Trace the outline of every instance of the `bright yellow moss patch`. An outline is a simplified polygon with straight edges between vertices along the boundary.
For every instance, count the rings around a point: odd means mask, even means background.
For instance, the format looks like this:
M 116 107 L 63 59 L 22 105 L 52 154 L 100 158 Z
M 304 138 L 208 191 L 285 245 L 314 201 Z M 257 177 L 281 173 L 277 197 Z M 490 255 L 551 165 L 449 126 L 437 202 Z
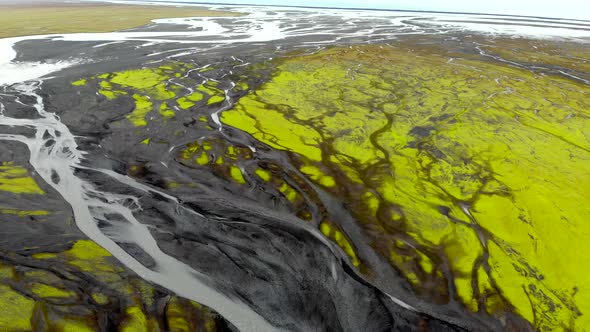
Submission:
M 326 187 L 332 187 L 336 185 L 334 178 L 330 176 L 325 175 L 318 167 L 310 165 L 306 165 L 301 168 L 302 172 L 307 175 L 318 183 Z
M 51 212 L 44 210 L 24 210 L 8 209 L 0 208 L 0 214 L 8 214 L 20 216 L 45 216 L 49 214 Z
M 106 98 L 110 100 L 113 100 L 122 95 L 126 95 L 125 94 L 124 92 L 107 90 L 108 89 L 100 89 L 98 93 L 102 95 Z
M 153 88 L 161 82 L 166 80 L 167 78 L 159 73 L 158 71 L 150 68 L 146 68 L 142 69 L 138 69 L 114 73 L 114 77 L 110 78 L 110 82 L 123 86 L 131 87 L 140 90 L 149 88 Z
M 187 98 L 183 97 L 178 99 L 177 100 L 178 106 L 183 109 L 188 109 L 194 106 L 196 104 L 193 102 L 188 100 Z
M 45 330 L 58 331 L 95 331 L 100 329 L 97 320 L 96 309 L 109 308 L 103 306 L 115 303 L 123 305 L 123 311 L 116 319 L 117 329 L 124 331 L 160 331 L 161 311 L 151 309 L 162 304 L 162 296 L 152 285 L 127 271 L 106 251 L 92 241 L 86 240 L 79 240 L 67 251 L 56 253 L 40 253 L 32 255 L 31 260 L 51 259 L 50 263 L 38 261 L 42 267 L 51 264 L 51 271 L 29 266 L 15 266 L 7 264 L 0 264 L 0 278 L 4 280 L 0 287 L 0 331 L 28 331 L 41 329 L 39 323 L 42 318 Z M 215 331 L 211 327 L 216 327 L 215 318 L 206 307 L 171 295 L 171 301 L 178 305 L 179 312 L 177 318 L 184 318 L 188 331 Z M 27 295 L 31 295 L 40 301 L 29 299 Z M 176 331 L 172 325 L 168 325 L 170 331 Z M 81 294 L 89 294 L 91 299 L 86 298 Z M 54 269 L 63 273 L 53 273 Z M 8 285 L 16 285 L 13 290 Z M 24 289 L 24 294 L 18 293 Z
M 38 254 L 34 254 L 31 256 L 35 259 L 52 259 L 57 257 L 57 255 L 52 253 L 36 253 Z
M 75 332 L 90 332 L 97 331 L 95 327 L 89 325 L 89 323 L 80 319 L 75 318 L 71 317 L 68 317 L 52 322 L 52 327 L 56 330 L 60 331 Z
M 198 92 L 195 92 L 191 94 L 177 99 L 178 106 L 184 109 L 188 109 L 192 107 L 198 102 L 204 99 L 204 97 L 202 93 Z
M 159 112 L 164 118 L 168 119 L 173 117 L 177 114 L 174 111 L 169 108 L 168 107 L 167 103 L 162 103 L 160 107 Z
M 269 181 L 271 177 L 271 173 L 263 169 L 256 169 L 255 173 L 264 181 Z
M 47 298 L 55 297 L 56 298 L 65 298 L 75 296 L 75 293 L 71 291 L 62 289 L 52 286 L 44 284 L 35 283 L 32 287 L 32 292 L 36 295 L 40 297 Z
M 323 234 L 328 238 L 334 241 L 339 247 L 343 249 L 346 254 L 350 257 L 351 261 L 354 266 L 359 266 L 360 262 L 357 256 L 355 251 L 350 242 L 343 233 L 339 230 L 334 228 L 327 222 L 322 222 L 320 225 L 320 229 Z
M 10 278 L 14 277 L 14 272 L 15 272 L 13 267 L 8 265 L 0 264 L 0 278 Z
M 170 329 L 174 331 L 191 332 L 191 325 L 186 316 L 186 309 L 181 305 L 176 297 L 173 297 L 168 303 L 166 310 L 166 315 Z
M 111 257 L 110 253 L 92 241 L 88 240 L 80 240 L 75 242 L 74 246 L 69 250 L 65 252 L 66 255 L 69 259 L 70 264 L 78 267 L 84 271 L 90 271 L 99 270 L 107 272 L 115 272 L 112 262 L 107 259 Z
M 248 132 L 258 139 L 276 148 L 290 150 L 308 158 L 313 161 L 322 161 L 321 152 L 317 145 L 322 139 L 316 131 L 305 126 L 296 124 L 285 120 L 283 114 L 274 110 L 266 110 L 264 104 L 249 98 L 242 98 L 234 110 L 224 112 L 222 115 L 222 121 L 227 124 L 241 129 Z M 264 117 L 257 118 L 252 114 L 264 114 Z
M 240 184 L 245 184 L 246 182 L 246 181 L 239 167 L 235 166 L 231 166 L 230 171 L 231 176 L 234 180 L 235 181 Z
M 222 102 L 226 99 L 222 96 L 212 96 L 207 102 L 208 106 L 209 105 Z
M 195 159 L 195 162 L 200 165 L 207 165 L 209 162 L 209 158 L 206 152 L 202 152 L 199 157 Z
M 170 298 L 166 306 L 166 310 L 165 315 L 170 331 L 181 332 L 188 332 L 197 331 L 210 332 L 217 331 L 218 329 L 212 315 L 206 313 L 204 314 L 200 313 L 203 308 L 200 304 L 179 299 L 179 298 L 175 296 Z
M 293 187 L 288 184 L 283 182 L 281 186 L 280 185 L 279 190 L 289 201 L 293 202 L 296 201 L 299 196 L 297 192 Z
M 127 116 L 127 117 L 134 125 L 138 127 L 147 125 L 146 115 L 152 110 L 152 104 L 147 96 L 141 96 L 136 94 L 132 96 L 135 100 L 135 108 L 132 113 Z
M 87 80 L 85 79 L 82 79 L 72 82 L 72 85 L 75 86 L 83 86 L 87 84 Z
M 145 314 L 140 307 L 134 306 L 135 307 L 130 307 L 126 309 L 127 318 L 125 322 L 121 328 L 121 331 L 125 332 L 129 332 L 148 331 L 148 324 L 147 319 Z
M 13 331 L 17 330 L 24 331 L 30 331 L 32 328 L 30 319 L 34 308 L 34 301 L 16 292 L 6 285 L 0 285 L 0 329 L 6 331 Z
M 124 91 L 113 89 L 113 85 L 110 82 L 106 81 L 100 81 L 99 84 L 100 90 L 97 92 L 105 97 L 109 100 L 113 100 L 119 97 L 120 96 L 124 96 L 128 94 Z
M 3 165 L 0 168 L 0 191 L 5 191 L 17 194 L 44 194 L 45 192 L 39 187 L 35 181 L 29 174 L 28 170 L 21 166 Z

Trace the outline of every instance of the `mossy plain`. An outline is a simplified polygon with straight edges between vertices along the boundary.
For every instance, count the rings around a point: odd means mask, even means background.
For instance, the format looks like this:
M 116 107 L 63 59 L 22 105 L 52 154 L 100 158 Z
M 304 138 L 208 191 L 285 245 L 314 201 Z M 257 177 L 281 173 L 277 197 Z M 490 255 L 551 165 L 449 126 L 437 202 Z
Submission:
M 515 311 L 540 330 L 579 329 L 590 324 L 584 312 L 590 309 L 590 297 L 580 290 L 589 288 L 585 258 L 580 253 L 588 251 L 588 228 L 585 222 L 590 215 L 587 183 L 590 179 L 589 102 L 590 88 L 583 83 L 564 77 L 458 54 L 440 57 L 441 49 L 383 45 L 332 49 L 313 55 L 286 60 L 279 65 L 272 80 L 237 103 L 234 109 L 223 113 L 222 122 L 243 130 L 272 147 L 290 152 L 304 164 L 302 170 L 310 179 L 350 204 L 350 209 L 373 239 L 375 248 L 405 275 L 419 293 L 437 302 L 460 301 L 470 310 L 502 316 L 502 312 Z M 357 266 L 358 262 L 347 242 L 336 240 Z M 329 226 L 322 223 L 323 234 L 331 234 Z M 517 61 L 528 63 L 525 52 Z
M 182 165 L 211 172 L 234 187 L 263 186 L 280 194 L 304 223 L 312 218 L 306 201 L 318 199 L 312 191 L 321 190 L 346 203 L 348 210 L 357 220 L 372 247 L 405 277 L 418 295 L 435 303 L 460 302 L 468 310 L 490 314 L 502 320 L 508 313 L 516 313 L 540 330 L 582 329 L 590 323 L 586 313 L 590 308 L 588 269 L 583 253 L 588 251 L 589 229 L 584 221 L 590 217 L 588 188 L 590 178 L 589 105 L 590 87 L 579 80 L 559 74 L 555 67 L 574 71 L 588 65 L 588 61 L 575 63 L 554 53 L 562 46 L 549 43 L 538 51 L 507 52 L 513 41 L 508 40 L 481 47 L 486 52 L 511 59 L 515 66 L 478 55 L 451 52 L 442 47 L 409 43 L 332 48 L 315 54 L 276 60 L 272 79 L 258 87 L 235 81 L 244 95 L 220 117 L 223 124 L 244 131 L 265 146 L 284 152 L 300 172 L 296 174 L 274 162 L 257 160 L 251 148 L 211 136 L 186 144 L 175 156 Z M 207 80 L 183 92 L 168 81 L 196 68 L 185 63 L 100 75 L 74 82 L 74 88 L 95 85 L 103 99 L 132 98 L 136 108 L 121 121 L 140 130 L 152 121 L 172 121 L 176 116 L 191 113 L 204 125 L 211 124 L 210 112 L 226 100 L 224 94 L 214 81 Z M 355 268 L 370 274 L 371 268 L 355 250 L 355 243 L 329 215 L 317 225 L 322 234 L 339 246 Z M 577 49 L 576 58 L 587 59 L 588 55 Z M 172 181 L 169 189 L 179 188 L 180 184 Z

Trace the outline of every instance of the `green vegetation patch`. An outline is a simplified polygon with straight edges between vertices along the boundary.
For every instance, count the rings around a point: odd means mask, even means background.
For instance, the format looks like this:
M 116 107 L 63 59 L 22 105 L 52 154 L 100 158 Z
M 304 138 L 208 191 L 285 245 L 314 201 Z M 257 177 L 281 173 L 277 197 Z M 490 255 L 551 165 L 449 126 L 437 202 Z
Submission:
M 98 94 L 103 96 L 108 100 L 115 100 L 119 98 L 133 98 L 134 108 L 127 118 L 134 127 L 146 127 L 151 120 L 167 120 L 175 118 L 178 111 L 197 111 L 199 107 L 215 106 L 225 100 L 225 91 L 217 88 L 218 83 L 213 81 L 199 82 L 197 83 L 185 77 L 186 73 L 194 69 L 195 65 L 187 63 L 177 63 L 173 62 L 159 67 L 147 67 L 117 72 L 100 74 L 92 77 L 80 79 L 72 82 L 72 86 L 79 88 L 84 87 L 90 87 L 95 83 L 98 87 Z
M 26 168 L 19 166 L 15 166 L 10 163 L 0 163 L 0 190 L 17 194 L 46 194 L 38 185 L 34 179 L 30 176 L 28 171 Z M 4 213 L 9 213 L 11 210 L 5 210 Z
M 138 127 L 147 125 L 146 116 L 152 109 L 153 104 L 147 96 L 142 96 L 135 94 L 133 97 L 135 101 L 135 107 L 132 113 L 126 117 L 132 122 L 134 126 Z

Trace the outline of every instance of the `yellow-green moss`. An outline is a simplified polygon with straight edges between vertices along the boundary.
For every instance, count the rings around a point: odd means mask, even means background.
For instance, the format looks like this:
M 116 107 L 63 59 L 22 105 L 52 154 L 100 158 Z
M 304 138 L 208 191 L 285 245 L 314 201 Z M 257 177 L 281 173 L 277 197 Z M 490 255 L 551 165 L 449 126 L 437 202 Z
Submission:
M 132 95 L 135 100 L 135 107 L 132 113 L 126 117 L 133 123 L 133 125 L 138 127 L 147 125 L 146 115 L 152 110 L 152 103 L 147 96 L 142 96 L 136 94 Z
M 318 167 L 310 165 L 306 165 L 301 168 L 302 172 L 307 175 L 312 179 L 323 186 L 328 187 L 334 187 L 336 183 L 333 177 L 325 175 Z
M 193 92 L 193 93 L 186 96 L 186 100 L 187 99 L 193 102 L 198 102 L 202 100 L 203 100 L 204 97 L 202 93 L 197 92 Z
M 173 297 L 168 303 L 166 307 L 166 315 L 168 326 L 173 331 L 191 332 L 191 325 L 189 321 L 186 316 L 186 308 L 181 306 L 177 298 Z
M 236 183 L 245 184 L 246 182 L 246 181 L 239 167 L 235 166 L 231 166 L 230 169 L 230 174 L 234 181 L 238 182 Z
M 46 210 L 26 210 L 8 209 L 0 208 L 0 214 L 8 214 L 20 216 L 45 216 L 49 214 L 50 212 Z
M 101 305 L 105 305 L 105 304 L 109 303 L 109 298 L 105 295 L 101 293 L 92 293 L 92 299 L 97 303 Z
M 217 96 L 212 96 L 207 102 L 208 106 L 209 105 L 213 104 L 222 102 L 226 99 L 222 96 L 218 96 L 216 95 Z
M 0 330 L 7 331 L 28 331 L 32 330 L 31 319 L 34 307 L 34 301 L 16 292 L 6 285 L 0 285 Z
M 176 93 L 167 89 L 167 84 L 165 83 L 161 83 L 156 85 L 154 89 L 152 94 L 154 99 L 159 100 L 163 100 L 172 99 L 172 98 L 176 97 Z
M 211 71 L 215 69 L 215 67 L 209 66 L 206 67 L 199 70 L 199 73 L 203 73 Z
M 85 317 L 64 317 L 56 321 L 52 321 L 50 325 L 52 329 L 57 331 L 80 332 L 91 332 L 96 331 L 96 327 L 91 325 L 91 323 L 82 319 Z
M 299 195 L 295 189 L 287 183 L 283 182 L 279 188 L 279 190 L 288 200 L 292 202 L 296 201 L 299 196 Z
M 179 297 L 175 296 L 171 297 L 166 306 L 165 316 L 167 320 L 167 325 L 171 331 L 180 332 L 190 332 L 196 330 L 206 332 L 213 332 L 218 330 L 213 316 L 203 311 L 203 307 L 198 303 L 180 299 Z
M 99 270 L 107 272 L 114 272 L 114 266 L 110 260 L 111 254 L 91 240 L 80 240 L 75 242 L 72 248 L 65 253 L 69 260 L 69 263 L 80 268 L 84 271 L 88 271 Z
M 85 79 L 82 79 L 75 81 L 71 83 L 74 86 L 83 86 L 87 84 L 87 80 Z
M 227 154 L 229 158 L 234 159 L 238 156 L 237 155 L 236 150 L 234 146 L 228 146 L 227 149 Z
M 225 124 L 241 129 L 274 148 L 293 152 L 303 165 L 302 172 L 315 182 L 345 199 L 361 223 L 370 229 L 377 242 L 392 243 L 401 231 L 413 245 L 403 248 L 380 246 L 376 249 L 403 273 L 417 288 L 430 287 L 430 294 L 447 288 L 446 278 L 418 248 L 422 246 L 446 260 L 455 277 L 456 297 L 470 309 L 492 311 L 511 307 L 539 329 L 578 328 L 589 324 L 590 293 L 581 290 L 590 289 L 589 268 L 580 252 L 590 251 L 590 225 L 585 222 L 590 216 L 590 137 L 590 88 L 582 83 L 561 77 L 544 75 L 462 54 L 450 61 L 435 48 L 365 46 L 356 48 L 338 48 L 281 61 L 272 80 L 240 100 L 234 108 L 223 113 L 221 119 Z M 490 274 L 480 269 L 483 250 L 489 251 Z M 347 176 L 336 185 L 334 178 L 325 179 L 323 170 Z M 344 235 L 333 231 L 331 235 L 348 253 Z M 489 247 L 480 241 L 484 233 Z
M 164 118 L 168 119 L 173 117 L 177 114 L 174 111 L 169 108 L 168 107 L 167 103 L 162 103 L 160 107 L 159 112 Z
M 274 110 L 266 110 L 264 104 L 250 98 L 242 98 L 234 110 L 223 112 L 221 119 L 224 123 L 231 126 L 236 127 L 248 132 L 261 141 L 268 144 L 273 147 L 281 149 L 290 150 L 308 158 L 313 161 L 321 161 L 321 150 L 316 146 L 322 139 L 320 135 L 316 131 L 305 126 L 295 124 L 284 119 L 284 114 Z M 252 114 L 259 114 L 265 116 L 258 118 Z
M 195 104 L 195 103 L 189 100 L 185 97 L 182 97 L 176 100 L 179 107 L 183 109 L 188 109 L 196 105 Z
M 126 309 L 125 313 L 126 313 L 127 317 L 121 328 L 121 331 L 125 332 L 129 332 L 148 331 L 148 322 L 145 313 L 141 309 L 141 308 L 137 306 L 133 306 Z
M 5 191 L 17 194 L 44 194 L 45 192 L 39 187 L 35 181 L 29 174 L 28 170 L 22 166 L 3 165 L 0 168 L 0 191 Z
M 122 91 L 113 89 L 113 85 L 109 82 L 104 80 L 99 82 L 99 86 L 100 88 L 98 92 L 102 95 L 106 97 L 107 99 L 112 100 L 117 98 L 120 96 L 128 95 L 125 91 Z
M 195 159 L 195 162 L 200 165 L 207 165 L 209 162 L 209 158 L 206 152 L 202 152 L 199 157 Z
M 36 295 L 43 298 L 49 298 L 53 297 L 58 298 L 63 298 L 72 297 L 76 295 L 73 291 L 61 289 L 56 287 L 44 284 L 38 283 L 34 283 L 31 288 L 32 292 Z
M 134 88 L 140 90 L 149 88 L 153 88 L 161 82 L 166 80 L 167 78 L 159 73 L 157 70 L 150 68 L 144 68 L 142 69 L 131 70 L 113 73 L 114 76 L 110 79 L 110 82 L 118 84 L 122 86 L 126 86 Z
M 188 95 L 184 97 L 179 98 L 176 100 L 179 107 L 180 107 L 184 109 L 188 109 L 196 105 L 196 103 L 204 99 L 204 97 L 202 93 L 198 92 L 194 92 L 194 93 Z
M 100 89 L 98 93 L 102 95 L 106 98 L 110 100 L 116 99 L 118 96 L 123 95 L 124 95 L 124 93 L 116 92 L 109 90 L 104 89 Z
M 339 247 L 343 249 L 346 254 L 350 257 L 351 261 L 354 266 L 359 266 L 360 262 L 357 256 L 355 251 L 350 242 L 343 233 L 339 230 L 334 228 L 327 222 L 321 222 L 320 225 L 320 229 L 323 234 L 328 238 L 334 241 Z
M 257 168 L 255 172 L 258 177 L 259 177 L 264 181 L 269 181 L 271 177 L 271 175 L 269 171 L 262 169 L 259 168 L 258 170 Z
M 57 255 L 52 253 L 36 253 L 38 254 L 33 254 L 32 257 L 36 259 L 52 259 L 57 257 Z
M 199 85 L 197 88 L 197 90 L 206 94 L 206 95 L 213 96 L 218 95 L 223 95 L 223 90 L 213 87 L 212 87 L 210 83 L 209 85 Z

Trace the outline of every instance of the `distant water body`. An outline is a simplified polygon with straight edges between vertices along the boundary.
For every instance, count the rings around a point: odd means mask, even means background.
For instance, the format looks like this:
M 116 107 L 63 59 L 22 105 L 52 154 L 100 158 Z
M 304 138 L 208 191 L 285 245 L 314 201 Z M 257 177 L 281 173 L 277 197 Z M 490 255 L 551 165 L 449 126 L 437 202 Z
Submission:
M 410 11 L 468 13 L 478 13 L 496 15 L 528 16 L 550 18 L 573 19 L 590 21 L 590 4 L 575 0 L 563 1 L 557 6 L 548 6 L 541 3 L 529 1 L 521 1 L 517 3 L 506 1 L 496 1 L 492 3 L 471 2 L 463 3 L 459 1 L 448 1 L 444 2 L 424 0 L 407 3 L 399 1 L 365 1 L 361 2 L 331 1 L 301 1 L 291 2 L 287 5 L 279 4 L 273 1 L 236 0 L 232 1 L 199 1 L 179 0 L 175 1 L 163 0 L 156 0 L 160 2 L 173 2 L 189 4 L 224 4 L 247 5 L 304 7 L 347 9 L 397 10 Z
M 590 37 L 590 21 L 585 20 L 556 18 L 533 16 L 503 15 L 476 13 L 446 12 L 406 10 L 397 10 L 382 8 L 373 9 L 367 8 L 340 8 L 324 6 L 322 2 L 315 6 L 260 5 L 247 5 L 226 3 L 216 4 L 208 2 L 188 1 L 158 1 L 114 0 L 108 2 L 123 4 L 142 4 L 182 6 L 192 5 L 209 7 L 213 9 L 222 9 L 249 13 L 254 8 L 258 11 L 286 11 L 290 10 L 305 11 L 351 18 L 384 18 L 393 19 L 398 23 L 402 23 L 420 30 L 425 27 L 442 28 L 446 33 L 450 29 L 524 37 L 548 38 L 566 38 L 581 42 L 587 42 Z

